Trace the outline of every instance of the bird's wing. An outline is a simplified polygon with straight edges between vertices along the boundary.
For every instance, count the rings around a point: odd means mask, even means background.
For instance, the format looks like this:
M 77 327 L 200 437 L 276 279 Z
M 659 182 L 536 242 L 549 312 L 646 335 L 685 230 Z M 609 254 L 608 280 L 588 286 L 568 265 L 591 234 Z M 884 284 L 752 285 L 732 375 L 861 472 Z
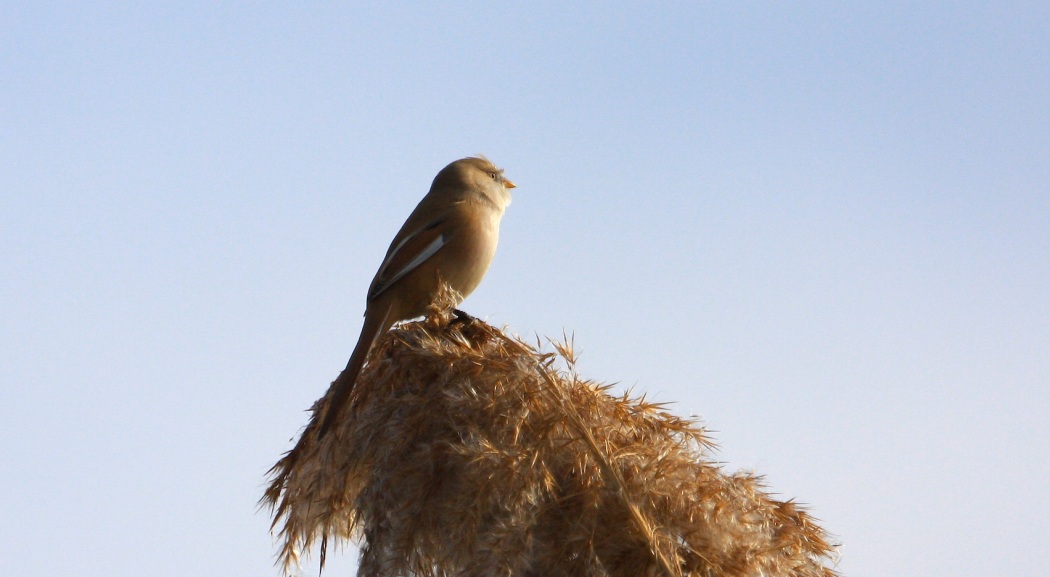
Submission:
M 369 302 L 418 267 L 442 248 L 454 234 L 453 228 L 448 225 L 449 221 L 447 213 L 393 243 L 371 286 L 367 297 Z

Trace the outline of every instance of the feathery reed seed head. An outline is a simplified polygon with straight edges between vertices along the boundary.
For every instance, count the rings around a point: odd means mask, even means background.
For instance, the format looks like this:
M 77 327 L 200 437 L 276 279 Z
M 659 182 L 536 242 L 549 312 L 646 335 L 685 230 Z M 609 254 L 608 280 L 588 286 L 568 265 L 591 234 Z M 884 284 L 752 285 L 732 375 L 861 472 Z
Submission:
M 424 321 L 405 324 L 381 338 L 358 381 L 351 404 L 324 438 L 317 439 L 318 416 L 324 414 L 327 396 L 314 403 L 313 417 L 296 444 L 270 471 L 271 483 L 261 502 L 270 506 L 283 543 L 279 555 L 286 571 L 297 565 L 299 556 L 321 543 L 322 567 L 329 540 L 357 540 L 363 545 L 358 575 L 365 577 L 464 575 L 547 576 L 623 576 L 662 575 L 831 577 L 830 546 L 823 531 L 797 505 L 772 499 L 751 474 L 727 475 L 708 458 L 710 440 L 695 422 L 674 416 L 659 405 L 609 393 L 608 388 L 577 376 L 570 343 L 555 344 L 557 353 L 543 353 L 481 321 L 449 322 L 449 316 L 437 313 Z

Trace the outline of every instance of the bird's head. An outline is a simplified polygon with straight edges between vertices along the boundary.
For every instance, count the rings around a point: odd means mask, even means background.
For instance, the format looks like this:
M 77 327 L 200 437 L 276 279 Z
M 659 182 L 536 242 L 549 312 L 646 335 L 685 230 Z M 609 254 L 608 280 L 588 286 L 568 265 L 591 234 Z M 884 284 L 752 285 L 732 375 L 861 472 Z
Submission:
M 503 169 L 499 168 L 483 156 L 462 158 L 451 163 L 439 172 L 434 181 L 432 189 L 443 188 L 449 190 L 469 190 L 479 192 L 495 203 L 502 209 L 509 205 L 511 200 L 509 189 L 517 187 L 514 183 L 505 177 Z

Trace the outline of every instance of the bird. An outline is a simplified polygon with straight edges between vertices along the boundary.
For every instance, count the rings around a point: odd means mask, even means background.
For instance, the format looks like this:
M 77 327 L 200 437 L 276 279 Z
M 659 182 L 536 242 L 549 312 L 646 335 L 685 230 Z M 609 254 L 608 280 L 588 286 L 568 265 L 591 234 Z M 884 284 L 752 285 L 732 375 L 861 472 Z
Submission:
M 364 320 L 359 338 L 345 368 L 331 384 L 329 403 L 319 429 L 318 438 L 323 437 L 338 419 L 349 400 L 358 376 L 375 341 L 397 322 L 423 316 L 440 292 L 444 282 L 458 294 L 457 307 L 479 284 L 495 256 L 502 217 L 511 200 L 510 189 L 517 187 L 490 161 L 481 155 L 453 161 L 438 172 L 428 192 L 414 209 L 393 239 L 367 293 Z

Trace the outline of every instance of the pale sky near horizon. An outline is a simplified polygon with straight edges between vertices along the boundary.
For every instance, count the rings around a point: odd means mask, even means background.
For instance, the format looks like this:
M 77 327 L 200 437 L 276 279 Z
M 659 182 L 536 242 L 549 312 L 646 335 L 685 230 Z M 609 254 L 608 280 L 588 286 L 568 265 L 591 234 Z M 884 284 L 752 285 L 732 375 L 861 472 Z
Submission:
M 644 392 L 682 415 L 700 415 L 720 445 L 718 460 L 765 475 L 771 493 L 803 502 L 842 546 L 838 569 L 851 577 L 916 575 L 1043 577 L 1050 562 L 1050 280 L 1050 2 L 666 3 L 658 7 L 605 3 L 453 4 L 0 2 L 0 435 L 1 569 L 5 576 L 276 575 L 268 515 L 255 509 L 268 470 L 306 422 L 306 410 L 345 363 L 360 327 L 365 290 L 391 238 L 441 167 L 458 157 L 486 153 L 517 183 L 494 265 L 465 310 L 526 337 L 574 334 L 582 375 Z M 356 562 L 352 551 L 333 559 L 326 575 L 351 575 Z M 316 575 L 316 554 L 303 573 Z

